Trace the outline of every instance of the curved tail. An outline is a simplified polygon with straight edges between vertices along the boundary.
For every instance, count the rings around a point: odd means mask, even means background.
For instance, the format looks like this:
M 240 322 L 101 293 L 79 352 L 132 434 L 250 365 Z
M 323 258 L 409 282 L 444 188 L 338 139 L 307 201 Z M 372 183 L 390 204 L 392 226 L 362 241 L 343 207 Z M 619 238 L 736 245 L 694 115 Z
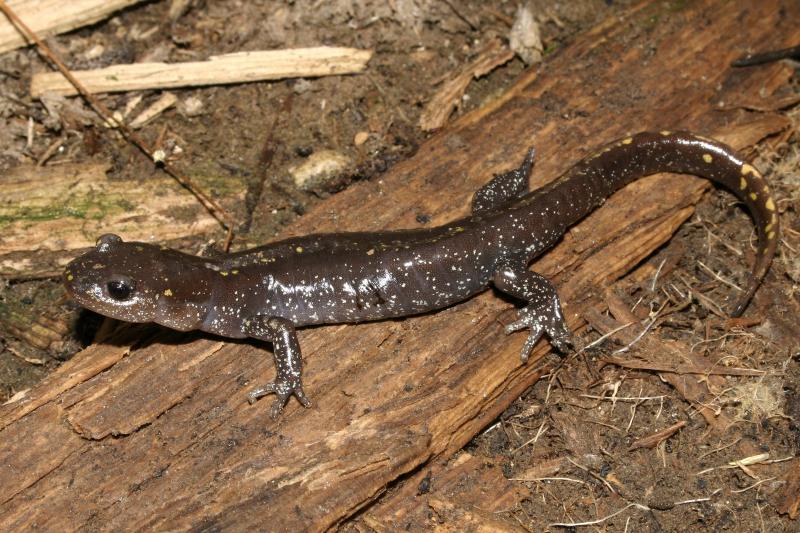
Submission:
M 775 201 L 768 185 L 759 171 L 752 165 L 741 159 L 732 148 L 721 143 L 686 132 L 643 132 L 614 142 L 579 163 L 557 181 L 581 175 L 591 183 L 597 198 L 604 198 L 628 183 L 640 177 L 660 172 L 671 172 L 697 175 L 724 186 L 746 205 L 754 221 L 758 235 L 758 245 L 757 256 L 748 285 L 737 302 L 731 315 L 738 316 L 742 314 L 765 275 L 774 256 L 779 238 L 779 224 Z

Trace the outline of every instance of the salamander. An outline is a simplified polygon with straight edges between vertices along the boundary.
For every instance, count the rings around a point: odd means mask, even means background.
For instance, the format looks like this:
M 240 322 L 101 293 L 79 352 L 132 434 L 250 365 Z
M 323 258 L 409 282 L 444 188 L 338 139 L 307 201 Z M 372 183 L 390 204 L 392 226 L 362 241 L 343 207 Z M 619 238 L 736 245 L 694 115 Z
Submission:
M 746 54 L 735 60 L 730 65 L 734 67 L 743 67 L 760 65 L 777 61 L 784 59 L 800 60 L 800 44 L 798 46 L 752 54 Z
M 519 167 L 496 176 L 474 194 L 470 216 L 436 227 L 378 232 L 311 234 L 213 258 L 195 256 L 144 242 L 125 242 L 113 233 L 101 236 L 93 249 L 69 263 L 63 277 L 68 292 L 80 305 L 106 316 L 129 322 L 154 322 L 179 331 L 199 330 L 226 337 L 255 339 L 272 343 L 276 372 L 275 380 L 248 393 L 250 402 L 269 394 L 277 395 L 270 412 L 275 419 L 293 394 L 304 407 L 310 405 L 301 382 L 302 357 L 295 328 L 314 324 L 353 323 L 413 315 L 438 310 L 464 300 L 492 286 L 524 303 L 505 332 L 529 329 L 520 357 L 525 363 L 535 343 L 545 334 L 557 350 L 567 352 L 572 344 L 557 292 L 549 280 L 528 268 L 529 263 L 559 240 L 567 229 L 603 203 L 614 191 L 641 177 L 660 172 L 696 174 L 730 189 L 748 208 L 758 232 L 758 249 L 751 277 L 732 313 L 740 316 L 765 275 L 780 239 L 775 201 L 761 173 L 722 143 L 685 132 L 644 132 L 612 142 L 581 161 L 550 184 L 529 193 L 529 178 L 534 161 L 534 150 L 530 149 Z

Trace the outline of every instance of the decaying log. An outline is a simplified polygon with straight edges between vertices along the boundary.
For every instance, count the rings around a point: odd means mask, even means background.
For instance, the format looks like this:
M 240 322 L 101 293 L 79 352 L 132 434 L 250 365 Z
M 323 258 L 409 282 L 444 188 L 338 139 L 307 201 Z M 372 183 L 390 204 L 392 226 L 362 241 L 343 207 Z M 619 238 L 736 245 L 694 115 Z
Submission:
M 273 376 L 273 363 L 258 343 L 228 342 L 195 334 L 181 335 L 150 326 L 123 327 L 121 337 L 88 348 L 36 387 L 0 408 L 0 530 L 15 530 L 34 523 L 41 529 L 234 529 L 319 530 L 341 522 L 381 494 L 387 485 L 436 457 L 445 457 L 459 449 L 547 371 L 546 343 L 539 346 L 531 362 L 521 366 L 518 353 L 526 335 L 504 335 L 502 326 L 514 316 L 511 304 L 488 292 L 442 312 L 403 320 L 302 329 L 299 338 L 305 354 L 305 388 L 315 405 L 306 411 L 293 400 L 278 423 L 268 419 L 269 400 L 248 406 L 245 393 Z M 687 3 L 677 12 L 659 2 L 646 3 L 582 36 L 537 71 L 528 73 L 497 102 L 458 121 L 423 145 L 413 158 L 396 166 L 379 181 L 363 182 L 334 197 L 291 227 L 291 232 L 415 227 L 417 214 L 430 215 L 433 225 L 466 214 L 471 194 L 494 173 L 517 165 L 531 143 L 539 150 L 534 186 L 549 181 L 599 144 L 637 130 L 685 128 L 720 137 L 741 149 L 787 126 L 785 120 L 774 115 L 714 107 L 734 93 L 756 101 L 771 96 L 785 67 L 779 64 L 733 71 L 727 64 L 754 43 L 773 49 L 800 41 L 800 7 L 796 2 L 765 0 L 742 7 L 718 0 Z M 670 237 L 708 187 L 702 179 L 660 175 L 637 182 L 615 196 L 574 230 L 533 268 L 557 281 L 573 328 L 591 293 L 615 280 Z M 140 338 L 131 348 L 130 335 Z
M 448 79 L 426 105 L 421 115 L 419 123 L 422 130 L 429 131 L 439 128 L 445 124 L 450 114 L 460 104 L 470 82 L 474 79 L 485 75 L 497 67 L 509 61 L 514 57 L 514 53 L 497 38 L 488 42 L 478 54 L 477 58 L 467 65 L 461 68 L 459 72 Z
M 106 176 L 107 164 L 65 164 L 45 167 L 31 165 L 19 166 L 4 176 L 0 214 L 0 275 L 9 278 L 27 278 L 58 274 L 66 263 L 82 250 L 92 246 L 99 235 L 110 227 L 132 240 L 154 240 L 162 242 L 208 232 L 219 225 L 196 200 L 169 177 L 141 181 L 110 181 Z
M 778 511 L 783 514 L 788 514 L 791 519 L 795 520 L 798 516 L 800 508 L 800 459 L 796 458 L 786 465 L 785 473 L 780 480 L 779 488 L 770 495 L 770 500 Z
M 314 77 L 358 73 L 364 71 L 373 51 L 336 47 L 315 47 L 311 48 L 240 52 L 211 57 L 206 61 L 175 63 L 139 63 L 109 66 L 101 69 L 71 72 L 89 92 L 98 93 L 213 85 L 304 77 Z M 31 81 L 31 95 L 36 98 L 47 92 L 65 95 L 78 94 L 75 88 L 60 72 L 47 72 L 34 75 Z
M 519 531 L 497 520 L 497 514 L 514 509 L 521 501 L 531 497 L 531 491 L 524 486 L 504 478 L 502 466 L 503 458 L 492 460 L 473 456 L 468 453 L 461 453 L 450 461 L 435 461 L 408 478 L 403 484 L 360 515 L 358 521 L 377 531 L 416 531 L 431 530 L 437 522 L 464 524 L 470 523 L 470 527 L 459 528 L 479 531 Z M 436 519 L 431 519 L 431 510 L 438 514 Z M 461 514 L 458 520 L 452 520 L 453 514 Z

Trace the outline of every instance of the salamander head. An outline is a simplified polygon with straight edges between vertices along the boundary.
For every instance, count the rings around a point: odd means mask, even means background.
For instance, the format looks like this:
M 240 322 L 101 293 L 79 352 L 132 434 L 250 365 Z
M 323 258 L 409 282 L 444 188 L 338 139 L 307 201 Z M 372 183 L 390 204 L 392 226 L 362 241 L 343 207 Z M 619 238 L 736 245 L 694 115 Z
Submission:
M 204 321 L 211 292 L 211 272 L 202 259 L 165 248 L 138 242 L 125 243 L 118 235 L 106 234 L 99 238 L 95 248 L 69 263 L 64 271 L 64 282 L 68 292 L 80 305 L 105 316 L 130 322 L 156 322 L 171 328 L 184 331 L 197 328 Z

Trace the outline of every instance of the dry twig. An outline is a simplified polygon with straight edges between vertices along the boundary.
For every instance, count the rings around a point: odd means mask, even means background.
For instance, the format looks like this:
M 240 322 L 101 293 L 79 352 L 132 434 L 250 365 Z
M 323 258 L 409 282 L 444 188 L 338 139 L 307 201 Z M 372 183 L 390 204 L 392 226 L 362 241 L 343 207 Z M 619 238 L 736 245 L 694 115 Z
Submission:
M 94 70 L 72 72 L 72 76 L 80 81 L 81 85 L 90 92 L 97 93 L 214 85 L 293 78 L 304 78 L 358 73 L 363 71 L 372 55 L 370 50 L 335 47 L 315 47 L 307 48 L 241 52 L 212 57 L 205 61 L 174 63 L 153 62 L 116 65 Z M 66 80 L 59 73 L 48 72 L 33 75 L 31 82 L 31 95 L 37 97 L 47 92 L 65 95 L 74 95 L 80 92 L 70 80 Z
M 628 451 L 632 451 L 641 448 L 652 448 L 656 446 L 660 443 L 674 434 L 680 429 L 686 425 L 686 421 L 679 421 L 671 426 L 636 441 L 628 448 Z

